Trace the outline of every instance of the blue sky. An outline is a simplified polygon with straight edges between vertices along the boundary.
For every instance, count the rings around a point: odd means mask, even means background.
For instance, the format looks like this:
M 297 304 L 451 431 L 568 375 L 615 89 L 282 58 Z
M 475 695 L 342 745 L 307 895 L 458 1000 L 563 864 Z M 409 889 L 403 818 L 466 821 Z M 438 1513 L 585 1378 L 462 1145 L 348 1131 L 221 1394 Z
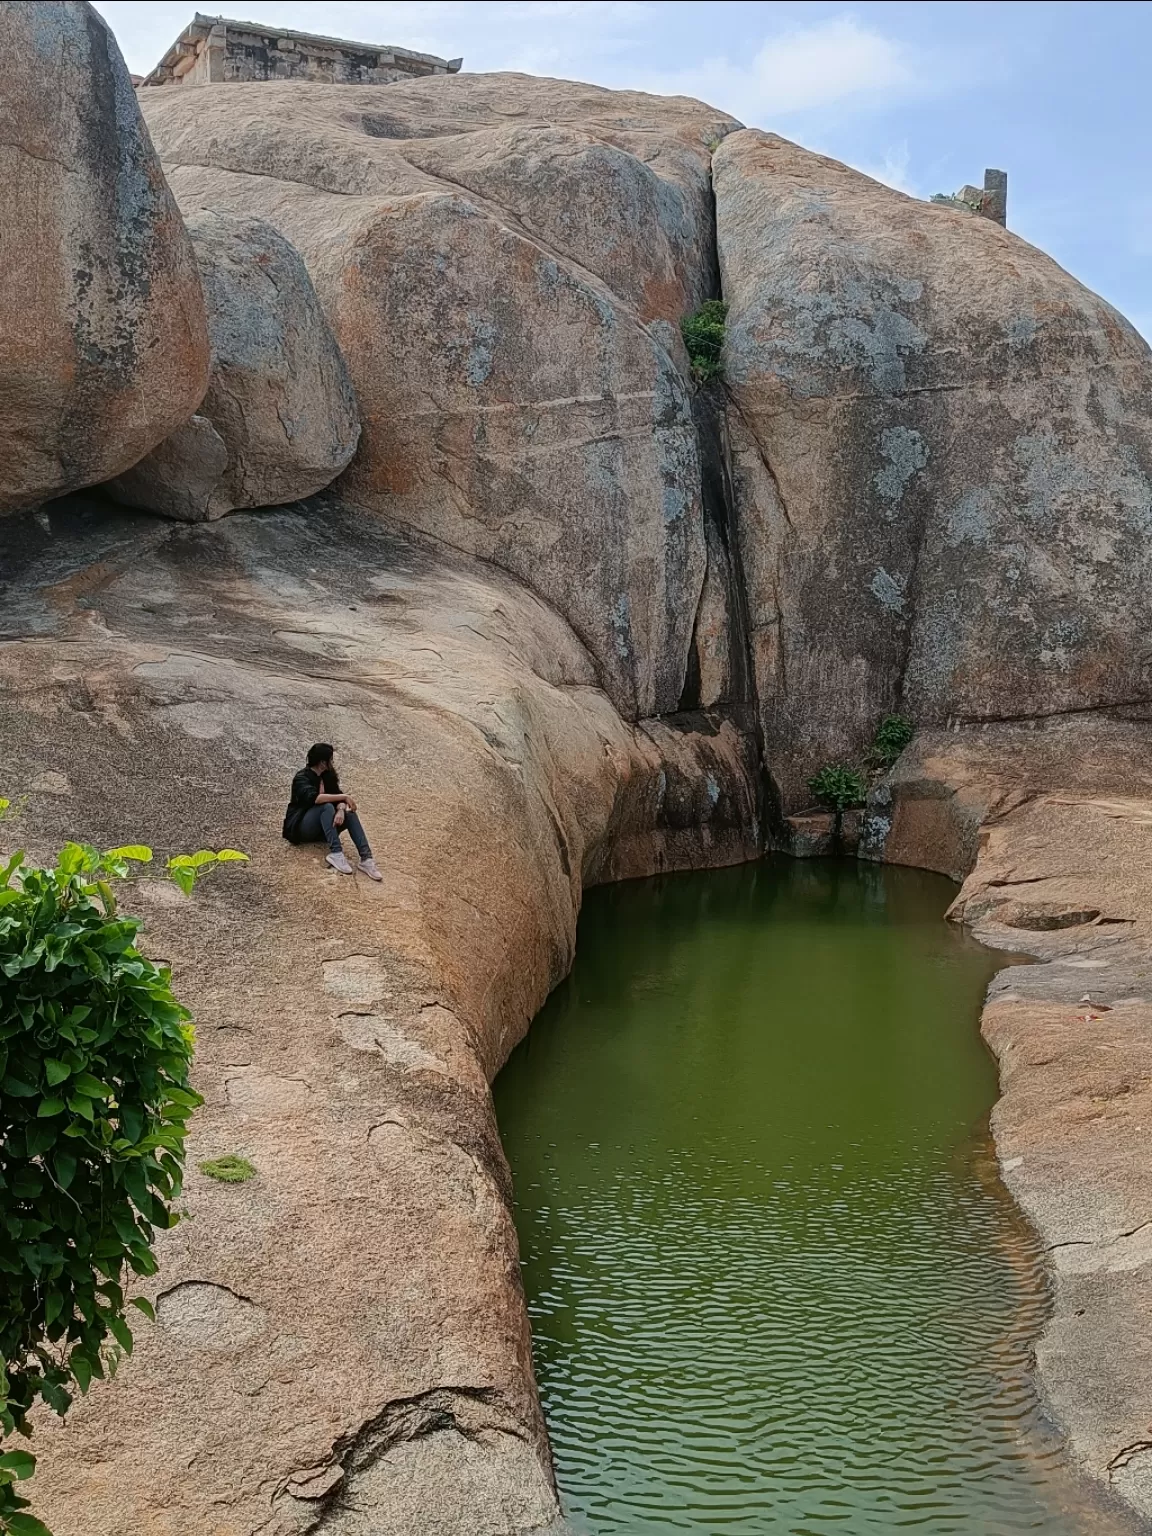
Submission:
M 1152 298 L 1147 277 L 1152 250 L 1152 79 L 1152 5 L 1143 1 L 932 0 L 851 5 L 765 0 L 521 0 L 398 0 L 394 3 L 299 0 L 235 0 L 235 14 L 289 27 L 463 57 L 468 70 L 517 69 L 617 86 L 696 95 L 752 125 L 771 129 L 920 196 L 981 182 L 986 165 L 1009 171 L 1009 227 L 1047 251 L 1152 337 Z M 96 0 L 135 72 L 149 69 L 197 9 L 196 0 Z

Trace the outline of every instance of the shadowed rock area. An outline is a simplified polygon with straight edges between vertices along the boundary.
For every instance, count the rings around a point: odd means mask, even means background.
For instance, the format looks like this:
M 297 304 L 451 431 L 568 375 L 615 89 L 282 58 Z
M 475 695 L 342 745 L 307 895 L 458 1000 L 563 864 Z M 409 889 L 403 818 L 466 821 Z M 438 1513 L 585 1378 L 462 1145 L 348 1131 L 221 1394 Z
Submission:
M 326 487 L 351 460 L 359 435 L 357 407 L 346 369 L 298 254 L 273 228 L 257 219 L 201 210 L 188 212 L 186 221 L 202 276 L 213 355 L 209 389 L 193 419 L 107 488 L 119 501 L 187 521 L 210 520 L 239 508 L 282 504 L 304 498 Z

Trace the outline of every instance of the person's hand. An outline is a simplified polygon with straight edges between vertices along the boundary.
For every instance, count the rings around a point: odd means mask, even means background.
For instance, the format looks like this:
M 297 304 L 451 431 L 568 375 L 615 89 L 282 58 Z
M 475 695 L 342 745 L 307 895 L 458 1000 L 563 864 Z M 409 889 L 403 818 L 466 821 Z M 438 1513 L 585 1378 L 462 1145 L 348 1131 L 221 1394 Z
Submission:
M 356 812 L 357 807 L 356 803 L 352 797 L 345 795 L 345 803 L 346 807 L 349 811 Z
M 345 808 L 343 804 L 337 804 L 334 820 L 334 826 L 341 827 L 344 823 L 344 818 Z

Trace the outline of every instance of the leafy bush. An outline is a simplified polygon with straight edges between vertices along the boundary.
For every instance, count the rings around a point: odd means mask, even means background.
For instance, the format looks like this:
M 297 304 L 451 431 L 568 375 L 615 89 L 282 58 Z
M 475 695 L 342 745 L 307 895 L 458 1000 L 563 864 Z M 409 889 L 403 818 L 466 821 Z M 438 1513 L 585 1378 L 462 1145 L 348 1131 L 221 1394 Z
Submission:
M 30 1433 L 29 1412 L 40 1399 L 62 1416 L 93 1379 L 111 1375 L 133 1342 L 125 1311 L 130 1304 L 151 1317 L 149 1302 L 124 1296 L 124 1273 L 154 1274 L 153 1234 L 176 1224 L 172 1203 L 181 1191 L 187 1118 L 202 1101 L 188 1084 L 194 1037 L 189 1015 L 172 994 L 170 972 L 146 959 L 134 946 L 141 920 L 119 916 L 110 882 L 128 875 L 130 861 L 150 862 L 152 850 L 136 845 L 101 854 L 91 846 L 69 843 L 47 870 L 29 866 L 19 851 L 0 867 L 0 1433 Z M 0 1531 L 15 1536 L 47 1536 L 15 1486 L 34 1472 L 35 1459 L 21 1450 L 0 1455 Z M 212 864 L 246 856 L 229 851 L 191 856 L 192 881 Z M 186 889 L 188 864 L 172 859 L 169 872 Z
M 835 811 L 839 817 L 844 810 L 864 804 L 866 796 L 866 785 L 863 777 L 856 769 L 840 764 L 828 764 L 808 780 L 808 788 L 818 803 Z
M 201 1162 L 198 1167 L 203 1174 L 218 1181 L 236 1183 L 245 1182 L 255 1177 L 256 1169 L 250 1161 L 238 1155 L 228 1154 L 220 1158 Z
M 877 728 L 872 745 L 872 758 L 887 768 L 892 765 L 911 741 L 914 733 L 913 722 L 906 717 L 898 714 L 885 716 Z
M 727 304 L 719 300 L 709 300 L 693 313 L 681 319 L 681 331 L 695 376 L 703 382 L 721 375 L 722 370 L 722 353 L 726 328 Z

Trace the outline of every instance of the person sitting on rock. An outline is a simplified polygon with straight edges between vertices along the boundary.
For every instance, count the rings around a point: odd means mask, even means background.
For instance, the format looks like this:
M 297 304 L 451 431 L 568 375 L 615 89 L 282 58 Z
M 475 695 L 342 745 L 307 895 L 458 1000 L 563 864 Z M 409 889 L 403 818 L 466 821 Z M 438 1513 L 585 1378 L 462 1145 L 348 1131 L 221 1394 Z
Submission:
M 340 874 L 353 874 L 353 868 L 340 845 L 343 830 L 349 833 L 359 854 L 361 871 L 374 881 L 381 881 L 383 877 L 376 865 L 353 798 L 341 790 L 334 762 L 334 747 L 329 743 L 316 743 L 308 750 L 306 766 L 297 772 L 293 779 L 290 802 L 283 823 L 283 837 L 294 844 L 323 841 L 328 843 L 327 863 Z

